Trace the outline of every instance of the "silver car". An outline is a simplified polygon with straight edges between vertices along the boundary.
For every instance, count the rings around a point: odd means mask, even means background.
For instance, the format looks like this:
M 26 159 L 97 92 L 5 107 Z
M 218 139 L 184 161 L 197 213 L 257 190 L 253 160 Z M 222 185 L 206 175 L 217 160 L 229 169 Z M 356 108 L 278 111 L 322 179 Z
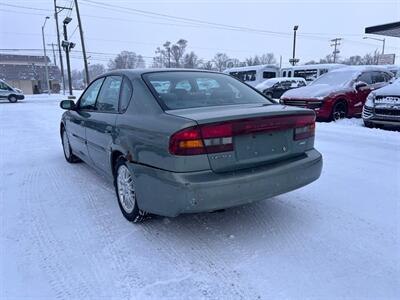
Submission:
M 368 95 L 367 99 L 363 108 L 362 116 L 366 127 L 372 127 L 386 125 L 400 126 L 400 78 L 392 83 L 382 88 L 372 92 Z
M 24 96 L 21 90 L 18 89 L 13 87 L 2 80 L 0 80 L 0 99 L 5 99 L 12 103 L 14 103 L 18 101 L 19 100 L 23 100 L 24 98 Z
M 263 94 L 234 78 L 228 75 L 215 72 L 178 70 L 145 70 L 114 71 L 103 75 L 93 81 L 75 104 L 72 100 L 63 100 L 60 105 L 66 110 L 61 119 L 60 132 L 65 158 L 70 164 L 83 160 L 114 182 L 117 198 L 123 215 L 130 221 L 139 221 L 148 213 L 172 217 L 184 213 L 212 211 L 265 199 L 302 187 L 319 178 L 322 166 L 322 156 L 314 147 L 315 113 L 311 110 L 271 103 Z

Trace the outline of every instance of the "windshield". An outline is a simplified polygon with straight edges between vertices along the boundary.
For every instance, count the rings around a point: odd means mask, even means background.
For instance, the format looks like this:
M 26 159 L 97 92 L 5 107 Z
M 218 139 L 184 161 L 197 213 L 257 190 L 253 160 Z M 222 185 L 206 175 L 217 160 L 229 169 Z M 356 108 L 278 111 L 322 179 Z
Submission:
M 157 72 L 144 74 L 143 78 L 161 104 L 169 110 L 190 108 L 227 105 L 260 103 L 261 104 L 272 104 L 266 98 L 242 82 L 227 75 L 215 73 L 182 71 L 173 71 L 169 72 Z
M 352 80 L 353 80 L 356 73 L 355 71 L 344 71 L 336 72 L 338 71 L 334 72 L 329 72 L 321 76 L 311 83 L 311 85 L 322 84 L 336 85 L 340 85 L 344 86 Z

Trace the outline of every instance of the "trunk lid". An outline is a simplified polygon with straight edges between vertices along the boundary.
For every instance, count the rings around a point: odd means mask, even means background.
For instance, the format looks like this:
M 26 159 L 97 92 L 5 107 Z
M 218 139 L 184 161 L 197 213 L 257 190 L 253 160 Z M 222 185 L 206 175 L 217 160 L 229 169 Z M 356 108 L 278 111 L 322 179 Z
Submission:
M 207 107 L 166 111 L 166 113 L 185 118 L 190 119 L 196 122 L 202 127 L 207 127 L 214 124 L 230 124 L 234 131 L 232 138 L 233 150 L 224 152 L 212 153 L 207 153 L 211 169 L 216 172 L 222 172 L 254 167 L 264 164 L 270 163 L 300 155 L 313 147 L 313 137 L 297 140 L 294 139 L 294 133 L 296 125 L 296 120 L 302 117 L 310 116 L 314 117 L 314 112 L 310 110 L 295 107 L 291 107 L 279 105 L 268 105 L 253 104 L 249 105 L 238 105 Z

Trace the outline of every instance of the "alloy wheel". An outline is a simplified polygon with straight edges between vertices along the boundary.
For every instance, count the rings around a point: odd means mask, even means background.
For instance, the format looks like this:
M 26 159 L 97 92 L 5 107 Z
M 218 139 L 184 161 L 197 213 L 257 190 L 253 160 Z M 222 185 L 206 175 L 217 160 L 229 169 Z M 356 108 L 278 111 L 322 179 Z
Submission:
M 116 179 L 117 187 L 118 197 L 122 207 L 127 214 L 132 213 L 135 207 L 136 202 L 135 185 L 134 181 L 133 176 L 129 170 L 125 165 L 121 165 L 117 171 L 117 181 Z

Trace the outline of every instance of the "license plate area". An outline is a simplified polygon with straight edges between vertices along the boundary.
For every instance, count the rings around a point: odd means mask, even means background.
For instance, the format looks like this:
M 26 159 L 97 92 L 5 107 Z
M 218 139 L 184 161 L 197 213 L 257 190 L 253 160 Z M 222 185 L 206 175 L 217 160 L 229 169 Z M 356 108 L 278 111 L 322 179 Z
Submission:
M 271 158 L 271 159 L 285 155 L 289 154 L 291 145 L 293 138 L 293 129 L 289 130 L 266 133 L 257 133 L 238 136 L 234 138 L 234 145 L 236 157 L 237 160 L 244 160 L 260 158 L 261 159 Z

